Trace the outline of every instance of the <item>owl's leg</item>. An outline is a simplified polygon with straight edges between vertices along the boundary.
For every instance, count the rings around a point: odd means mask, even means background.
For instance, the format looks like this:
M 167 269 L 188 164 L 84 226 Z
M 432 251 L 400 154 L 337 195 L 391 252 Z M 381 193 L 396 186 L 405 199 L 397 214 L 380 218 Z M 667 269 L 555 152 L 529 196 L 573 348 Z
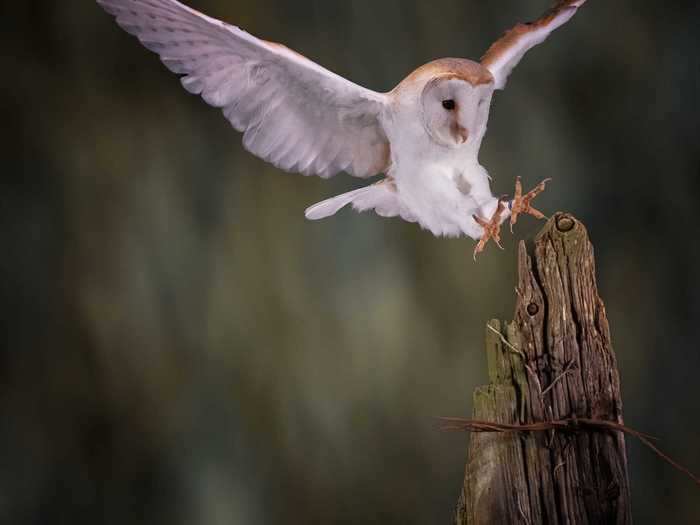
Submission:
M 545 190 L 546 183 L 552 180 L 548 179 L 542 181 L 531 191 L 524 195 L 523 194 L 521 178 L 518 176 L 516 180 L 515 194 L 514 199 L 510 202 L 511 214 L 510 222 L 511 232 L 513 231 L 513 227 L 517 222 L 518 214 L 528 214 L 540 219 L 547 218 L 544 214 L 538 210 L 532 207 L 531 202 L 534 198 Z
M 490 220 L 486 220 L 476 215 L 473 215 L 473 219 L 483 228 L 483 233 L 474 251 L 474 259 L 476 260 L 477 255 L 484 251 L 487 243 L 492 238 L 499 248 L 503 249 L 500 240 L 500 228 L 503 221 L 502 215 L 506 207 L 506 203 L 503 199 L 499 199 L 497 207 Z

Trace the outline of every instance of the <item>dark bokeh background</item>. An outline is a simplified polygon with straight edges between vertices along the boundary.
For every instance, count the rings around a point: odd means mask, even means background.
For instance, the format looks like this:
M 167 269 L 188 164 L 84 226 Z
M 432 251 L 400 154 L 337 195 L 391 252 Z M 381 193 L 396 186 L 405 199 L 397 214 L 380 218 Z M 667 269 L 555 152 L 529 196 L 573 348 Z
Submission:
M 0 355 L 0 523 L 14 524 L 447 523 L 462 483 L 467 437 L 438 433 L 433 416 L 470 414 L 472 389 L 486 379 L 482 345 L 485 322 L 492 317 L 510 318 L 514 302 L 515 244 L 508 234 L 505 253 L 492 249 L 474 265 L 471 240 L 436 240 L 413 225 L 347 212 L 319 224 L 304 221 L 304 206 L 363 183 L 343 175 L 330 181 L 284 174 L 247 154 L 221 114 L 185 92 L 159 62 L 90 1 L 5 2 L 2 7 L 2 187 L 0 193 L 2 349 Z M 517 174 L 530 186 L 547 176 L 556 179 L 539 203 L 544 210 L 566 209 L 586 221 L 596 246 L 601 290 L 607 303 L 623 380 L 627 423 L 660 436 L 664 449 L 699 473 L 700 248 L 695 228 L 700 191 L 699 148 L 700 9 L 691 3 L 590 1 L 571 23 L 526 57 L 496 101 L 481 159 L 493 176 L 495 193 L 510 193 Z M 329 2 L 318 0 L 191 0 L 192 6 L 291 47 L 367 87 L 387 91 L 416 66 L 443 55 L 477 57 L 506 27 L 543 11 L 546 0 L 484 2 L 472 0 Z M 697 488 L 637 443 L 629 443 L 636 523 L 698 523 L 700 500 Z M 525 219 L 516 237 L 530 237 L 540 225 Z

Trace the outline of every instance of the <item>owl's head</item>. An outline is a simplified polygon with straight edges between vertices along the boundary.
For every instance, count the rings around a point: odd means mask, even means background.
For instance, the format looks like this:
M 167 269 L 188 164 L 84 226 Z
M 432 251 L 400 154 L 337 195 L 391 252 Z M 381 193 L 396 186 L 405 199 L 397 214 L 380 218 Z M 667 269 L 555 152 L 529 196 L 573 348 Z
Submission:
M 426 84 L 421 96 L 421 105 L 424 126 L 431 139 L 441 145 L 454 148 L 469 145 L 480 144 L 486 130 L 492 96 L 494 88 L 493 83 L 473 83 L 466 79 L 453 75 L 445 75 L 433 78 Z

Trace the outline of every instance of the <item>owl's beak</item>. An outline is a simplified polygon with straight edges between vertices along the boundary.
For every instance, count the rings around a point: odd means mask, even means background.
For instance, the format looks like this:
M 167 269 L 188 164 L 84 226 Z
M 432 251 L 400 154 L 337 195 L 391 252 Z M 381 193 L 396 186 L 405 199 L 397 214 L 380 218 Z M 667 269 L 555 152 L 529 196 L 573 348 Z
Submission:
M 464 127 L 457 123 L 455 126 L 454 132 L 455 138 L 458 143 L 462 144 L 466 143 L 469 137 L 469 133 L 468 129 Z

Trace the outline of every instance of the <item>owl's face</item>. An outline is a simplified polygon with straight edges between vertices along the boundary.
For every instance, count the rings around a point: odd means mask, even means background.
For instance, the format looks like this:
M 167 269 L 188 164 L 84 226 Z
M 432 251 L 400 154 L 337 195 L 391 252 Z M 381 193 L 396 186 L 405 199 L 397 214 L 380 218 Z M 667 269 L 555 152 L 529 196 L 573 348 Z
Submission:
M 432 140 L 443 146 L 454 148 L 480 143 L 485 133 L 493 91 L 493 84 L 486 84 L 474 85 L 462 79 L 446 77 L 439 77 L 430 81 L 424 89 L 421 97 L 423 120 L 425 128 Z

